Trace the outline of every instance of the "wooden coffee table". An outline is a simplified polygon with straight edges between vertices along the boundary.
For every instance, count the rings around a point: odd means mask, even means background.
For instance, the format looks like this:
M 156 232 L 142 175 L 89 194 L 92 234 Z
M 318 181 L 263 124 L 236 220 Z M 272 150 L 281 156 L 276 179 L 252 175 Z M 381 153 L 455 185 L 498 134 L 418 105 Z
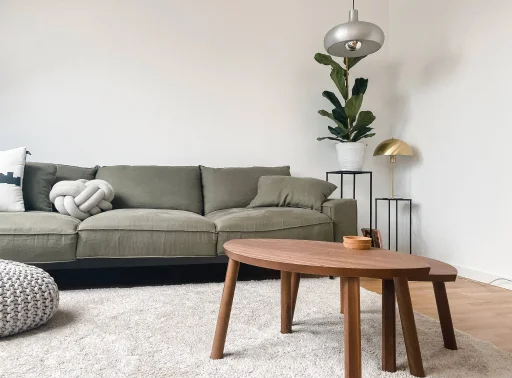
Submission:
M 293 308 L 297 295 L 299 273 L 343 277 L 343 290 L 345 349 L 345 378 L 361 378 L 361 339 L 360 316 L 360 277 L 376 278 L 386 280 L 393 280 L 401 317 L 403 330 L 411 373 L 417 376 L 424 376 L 421 355 L 408 284 L 408 280 L 428 280 L 430 265 L 425 259 L 417 256 L 401 254 L 379 249 L 364 251 L 346 250 L 342 244 L 326 242 L 293 240 L 249 239 L 228 241 L 224 245 L 229 261 L 211 355 L 212 360 L 223 358 L 224 347 L 240 262 L 252 265 L 281 271 L 281 333 L 291 333 Z M 383 347 L 392 344 L 391 341 L 383 339 Z

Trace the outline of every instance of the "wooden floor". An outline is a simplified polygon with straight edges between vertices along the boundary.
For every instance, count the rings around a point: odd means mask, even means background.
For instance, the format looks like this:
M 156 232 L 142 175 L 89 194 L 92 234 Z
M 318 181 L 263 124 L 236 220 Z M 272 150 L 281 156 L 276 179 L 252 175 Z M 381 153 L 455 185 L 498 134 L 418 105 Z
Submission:
M 512 352 L 512 291 L 462 278 L 458 278 L 456 282 L 446 284 L 453 319 L 454 327 L 479 339 L 489 341 L 499 348 Z M 423 282 L 411 282 L 410 287 L 414 310 L 430 317 L 438 318 L 434 295 L 431 283 Z M 361 279 L 361 286 L 374 292 L 381 293 L 381 280 Z

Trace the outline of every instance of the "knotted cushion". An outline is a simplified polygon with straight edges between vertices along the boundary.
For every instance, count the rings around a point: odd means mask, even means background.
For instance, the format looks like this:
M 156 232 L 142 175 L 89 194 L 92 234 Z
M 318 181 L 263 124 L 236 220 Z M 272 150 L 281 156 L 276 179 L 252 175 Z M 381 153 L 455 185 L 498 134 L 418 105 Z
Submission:
M 58 288 L 52 277 L 46 272 L 39 268 L 12 261 L 0 260 L 0 337 L 4 337 L 35 328 L 45 323 L 53 316 L 57 309 L 59 301 L 59 295 Z
M 50 193 L 50 199 L 59 213 L 71 216 L 83 220 L 92 215 L 98 214 L 102 211 L 107 211 L 112 209 L 111 202 L 115 195 L 113 187 L 104 180 L 87 180 L 82 179 L 74 181 L 61 181 L 54 185 Z

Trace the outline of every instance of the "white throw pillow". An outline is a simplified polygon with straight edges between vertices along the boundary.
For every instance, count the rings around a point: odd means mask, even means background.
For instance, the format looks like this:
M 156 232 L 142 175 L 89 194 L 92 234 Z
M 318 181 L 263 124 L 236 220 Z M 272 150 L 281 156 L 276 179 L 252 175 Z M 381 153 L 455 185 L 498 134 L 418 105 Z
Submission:
M 0 211 L 5 212 L 21 212 L 25 211 L 22 188 L 23 182 L 24 169 L 26 160 L 26 148 L 23 147 L 6 151 L 0 151 Z

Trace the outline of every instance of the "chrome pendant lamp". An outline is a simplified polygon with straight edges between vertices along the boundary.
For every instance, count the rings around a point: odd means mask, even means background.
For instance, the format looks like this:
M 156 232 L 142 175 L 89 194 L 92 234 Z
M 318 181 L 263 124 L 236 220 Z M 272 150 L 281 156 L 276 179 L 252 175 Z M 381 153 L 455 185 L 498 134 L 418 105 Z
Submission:
M 378 26 L 369 22 L 359 21 L 358 16 L 358 10 L 355 9 L 355 0 L 353 0 L 353 8 L 349 13 L 349 21 L 334 27 L 328 31 L 324 39 L 324 46 L 326 51 L 331 55 L 341 57 L 359 57 L 371 54 L 379 50 L 384 43 L 385 38 L 383 30 Z

